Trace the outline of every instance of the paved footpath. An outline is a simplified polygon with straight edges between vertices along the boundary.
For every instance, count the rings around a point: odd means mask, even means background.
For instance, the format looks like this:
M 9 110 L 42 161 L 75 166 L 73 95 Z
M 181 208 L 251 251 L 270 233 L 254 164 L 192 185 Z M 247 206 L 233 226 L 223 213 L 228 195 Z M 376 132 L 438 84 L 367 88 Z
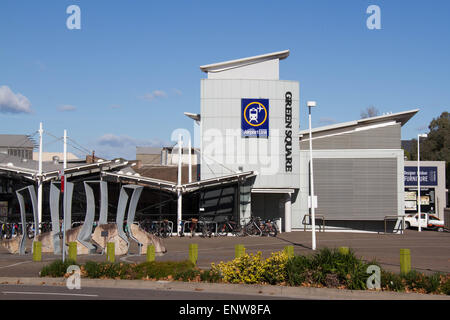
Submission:
M 450 233 L 445 232 L 425 231 L 420 233 L 415 230 L 406 230 L 405 235 L 356 233 L 317 232 L 317 239 L 318 248 L 324 247 L 335 248 L 342 246 L 347 246 L 354 250 L 357 255 L 368 261 L 376 259 L 387 271 L 399 272 L 399 252 L 401 248 L 409 248 L 411 252 L 411 260 L 412 268 L 425 273 L 441 272 L 450 273 Z M 210 238 L 192 237 L 173 237 L 164 240 L 168 252 L 162 256 L 157 256 L 155 260 L 164 261 L 176 261 L 188 259 L 188 247 L 190 243 L 197 243 L 199 249 L 198 266 L 202 268 L 209 268 L 212 262 L 228 261 L 234 259 L 234 245 L 243 243 L 248 253 L 255 253 L 261 251 L 266 258 L 273 252 L 281 250 L 288 245 L 292 245 L 296 254 L 311 254 L 311 232 L 293 232 L 291 233 L 282 233 L 277 238 L 265 237 L 222 237 Z M 54 260 L 61 259 L 61 256 L 56 256 L 52 254 L 43 254 L 43 262 L 33 262 L 30 253 L 23 256 L 9 254 L 1 247 L 0 252 L 0 277 L 14 279 L 27 277 L 32 278 L 38 277 L 39 273 L 43 266 Z M 129 255 L 116 257 L 117 261 L 132 262 L 141 262 L 145 260 L 145 256 L 137 255 L 137 246 L 132 244 Z M 82 263 L 89 260 L 100 261 L 105 261 L 106 257 L 102 254 L 78 256 L 78 262 Z M 28 251 L 32 241 L 28 241 L 27 245 Z M 283 287 L 279 290 L 293 289 Z

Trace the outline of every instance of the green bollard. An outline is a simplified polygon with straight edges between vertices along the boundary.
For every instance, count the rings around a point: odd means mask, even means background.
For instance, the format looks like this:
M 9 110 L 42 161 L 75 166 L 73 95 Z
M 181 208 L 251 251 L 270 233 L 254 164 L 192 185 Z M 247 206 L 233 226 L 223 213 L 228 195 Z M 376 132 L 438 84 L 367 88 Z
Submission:
M 288 258 L 292 258 L 294 255 L 294 247 L 292 246 L 287 246 L 284 248 L 284 252 L 287 254 Z
M 39 241 L 33 241 L 33 261 L 36 262 L 40 262 L 42 259 L 42 243 Z
M 244 255 L 245 255 L 245 247 L 242 245 L 236 245 L 235 248 L 235 258 L 238 258 Z
M 113 242 L 108 242 L 107 245 L 107 261 L 113 263 L 115 262 L 115 243 Z
M 339 247 L 339 253 L 344 255 L 349 254 L 349 248 L 347 247 Z
M 195 265 L 196 265 L 198 258 L 198 244 L 190 244 L 189 247 L 189 260 Z
M 76 262 L 77 258 L 77 242 L 69 242 L 68 255 L 69 260 Z
M 155 261 L 155 249 L 154 245 L 149 245 L 148 244 L 147 249 L 146 261 L 149 262 Z
M 400 273 L 402 274 L 406 274 L 410 272 L 411 270 L 411 264 L 410 249 L 400 249 Z

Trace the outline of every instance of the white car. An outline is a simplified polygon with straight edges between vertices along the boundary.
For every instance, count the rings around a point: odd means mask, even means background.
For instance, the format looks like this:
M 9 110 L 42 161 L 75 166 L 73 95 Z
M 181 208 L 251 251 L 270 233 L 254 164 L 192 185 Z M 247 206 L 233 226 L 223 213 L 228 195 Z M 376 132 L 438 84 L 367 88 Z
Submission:
M 444 231 L 444 221 L 441 220 L 436 216 L 432 214 L 422 213 L 421 216 L 421 225 L 420 223 L 421 228 L 425 228 L 432 229 L 436 230 L 440 232 Z M 418 214 L 410 214 L 405 216 L 405 229 L 412 227 L 418 228 L 419 225 L 418 220 Z

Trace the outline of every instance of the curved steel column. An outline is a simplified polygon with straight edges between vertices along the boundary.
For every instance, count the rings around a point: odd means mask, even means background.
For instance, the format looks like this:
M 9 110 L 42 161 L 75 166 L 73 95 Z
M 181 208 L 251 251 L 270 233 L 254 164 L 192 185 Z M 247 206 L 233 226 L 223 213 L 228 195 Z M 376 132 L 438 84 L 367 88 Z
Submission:
M 129 205 L 128 213 L 127 218 L 127 226 L 128 230 L 131 230 L 131 225 L 133 222 L 135 217 L 136 209 L 140 196 L 142 192 L 143 188 L 142 186 L 132 185 L 126 185 L 121 188 L 118 206 L 117 209 L 116 222 L 119 236 L 127 243 L 128 249 L 130 245 L 127 236 L 123 228 L 125 212 L 129 197 L 127 193 L 126 189 L 132 189 L 133 191 Z M 130 238 L 139 243 L 134 237 L 130 231 Z
M 19 254 L 21 255 L 25 254 L 25 248 L 26 226 L 26 220 L 25 205 L 24 198 L 21 192 L 27 189 L 29 192 L 32 205 L 34 223 L 35 227 L 34 234 L 35 232 L 35 238 L 39 233 L 39 226 L 37 225 L 38 219 L 38 214 L 36 204 L 37 200 L 34 185 L 29 186 L 15 191 L 19 202 L 21 216 L 22 230 L 22 237 L 20 241 L 19 250 Z
M 100 185 L 100 209 L 99 224 L 107 224 L 108 210 L 108 193 L 107 182 L 105 181 L 97 181 Z
M 91 251 L 95 250 L 95 246 L 91 243 L 89 241 L 91 237 L 94 219 L 95 217 L 95 206 L 94 195 L 92 187 L 85 180 L 84 184 L 86 195 L 86 201 L 87 207 L 85 220 L 83 225 L 78 235 L 77 240 L 87 248 Z
M 142 245 L 134 236 L 131 230 L 131 225 L 133 224 L 135 217 L 137 205 L 144 187 L 140 186 L 128 186 L 128 188 L 130 188 L 134 189 L 133 194 L 132 194 L 129 206 L 127 218 L 127 230 L 128 228 L 130 238 L 139 244 L 139 254 L 141 253 L 141 249 Z
M 71 229 L 72 217 L 72 200 L 74 187 L 74 183 L 68 182 L 66 180 L 64 188 L 64 192 L 66 193 L 65 199 L 68 203 L 64 203 L 65 208 L 65 212 L 63 214 L 65 213 L 65 230 L 67 230 Z
M 52 234 L 54 249 L 54 254 L 61 254 L 60 237 L 60 222 L 59 224 L 60 216 L 60 210 L 59 206 L 60 198 L 60 190 L 53 181 L 50 186 L 50 196 L 49 200 L 50 204 L 50 209 L 52 224 Z

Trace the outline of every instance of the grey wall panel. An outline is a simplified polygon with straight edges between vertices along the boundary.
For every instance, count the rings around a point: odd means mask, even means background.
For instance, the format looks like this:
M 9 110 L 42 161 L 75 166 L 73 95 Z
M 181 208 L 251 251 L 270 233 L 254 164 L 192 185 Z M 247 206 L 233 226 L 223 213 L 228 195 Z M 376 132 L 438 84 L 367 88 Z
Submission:
M 326 220 L 383 220 L 386 215 L 396 215 L 398 210 L 397 205 L 397 159 L 341 159 L 314 159 L 314 192 L 318 197 L 318 205 L 317 214 L 324 215 Z
M 401 149 L 401 124 L 396 124 L 392 125 L 365 130 L 360 131 L 356 131 L 334 135 L 326 136 L 314 139 L 314 133 L 313 136 L 313 150 L 338 149 Z M 300 150 L 309 150 L 309 140 L 300 141 Z

